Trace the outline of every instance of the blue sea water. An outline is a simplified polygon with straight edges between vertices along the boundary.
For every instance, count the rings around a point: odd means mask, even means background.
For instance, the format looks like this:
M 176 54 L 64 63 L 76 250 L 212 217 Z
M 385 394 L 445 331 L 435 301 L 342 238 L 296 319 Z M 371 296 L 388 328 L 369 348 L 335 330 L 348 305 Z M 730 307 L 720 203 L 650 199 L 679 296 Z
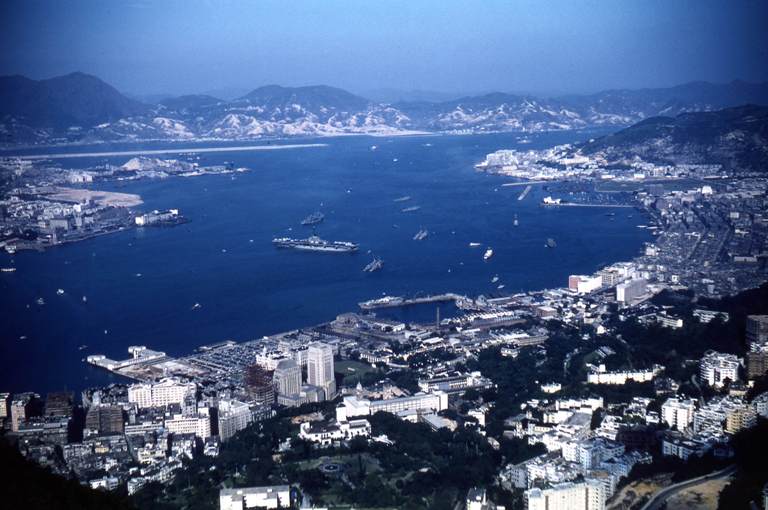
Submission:
M 607 218 L 603 208 L 540 208 L 545 191 L 537 185 L 523 202 L 516 200 L 523 188 L 501 186 L 508 178 L 479 173 L 472 167 L 488 153 L 501 148 L 540 148 L 587 138 L 594 133 L 556 133 L 533 136 L 530 144 L 518 145 L 515 134 L 386 138 L 349 137 L 320 140 L 328 146 L 287 150 L 201 154 L 202 164 L 229 162 L 252 169 L 249 173 L 104 184 L 98 187 L 142 195 L 145 210 L 178 207 L 192 222 L 177 227 L 134 229 L 40 252 L 0 255 L 0 266 L 17 266 L 16 273 L 0 273 L 0 360 L 0 391 L 50 391 L 66 388 L 74 390 L 115 380 L 112 376 L 81 361 L 88 354 L 103 353 L 116 358 L 126 357 L 128 345 L 141 344 L 176 355 L 188 354 L 197 346 L 226 339 L 245 340 L 332 320 L 339 313 L 356 310 L 358 301 L 382 296 L 452 291 L 472 295 L 500 292 L 490 279 L 497 274 L 508 292 L 566 285 L 568 274 L 592 272 L 604 264 L 634 257 L 649 234 L 635 226 L 644 221 L 637 210 L 617 208 L 615 217 Z M 317 234 L 326 239 L 355 241 L 362 246 L 358 254 L 320 254 L 275 249 L 270 240 L 276 236 L 306 237 L 313 229 L 300 226 L 301 219 L 317 209 L 325 213 L 325 221 L 317 227 Z M 62 165 L 82 168 L 105 160 L 119 165 L 129 158 L 62 160 Z M 372 274 L 361 272 L 374 254 L 386 262 L 382 270 Z M 406 318 L 434 317 L 434 307 L 404 312 Z M 431 231 L 427 240 L 413 241 L 413 236 L 422 227 Z M 485 263 L 482 257 L 485 245 L 492 247 L 496 255 Z M 544 247 L 549 236 L 557 240 L 556 250 Z M 410 206 L 421 206 L 417 212 L 401 212 Z M 483 243 L 484 248 L 469 248 L 469 242 Z M 413 198 L 405 203 L 393 200 L 407 195 Z M 41 296 L 46 302 L 42 307 L 34 302 Z M 102 146 L 86 150 L 121 149 Z M 512 226 L 515 213 L 520 226 Z

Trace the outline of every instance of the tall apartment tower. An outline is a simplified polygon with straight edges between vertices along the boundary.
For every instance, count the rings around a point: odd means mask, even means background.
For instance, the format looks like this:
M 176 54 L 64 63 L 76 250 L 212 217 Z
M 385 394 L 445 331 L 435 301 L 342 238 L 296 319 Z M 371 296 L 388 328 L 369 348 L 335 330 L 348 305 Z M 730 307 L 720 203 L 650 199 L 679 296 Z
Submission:
M 273 379 L 275 388 L 279 395 L 283 395 L 290 396 L 299 394 L 301 390 L 302 380 L 302 376 L 301 369 L 293 359 L 285 359 L 279 361 L 273 375 Z
M 752 351 L 759 351 L 764 350 L 763 347 L 768 347 L 768 315 L 748 315 L 746 323 L 746 339 L 749 346 Z
M 334 366 L 333 351 L 331 346 L 318 342 L 308 345 L 307 362 L 308 384 L 316 386 L 324 390 L 326 400 L 330 400 L 334 398 L 336 393 L 336 387 L 334 375 Z

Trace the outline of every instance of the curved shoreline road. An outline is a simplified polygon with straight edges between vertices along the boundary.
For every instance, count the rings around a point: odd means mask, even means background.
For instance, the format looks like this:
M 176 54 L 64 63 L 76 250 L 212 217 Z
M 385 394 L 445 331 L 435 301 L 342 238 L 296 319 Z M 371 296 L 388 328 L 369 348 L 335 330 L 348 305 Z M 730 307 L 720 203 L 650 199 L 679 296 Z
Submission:
M 150 155 L 178 154 L 189 153 L 232 152 L 291 149 L 325 147 L 329 145 L 326 143 L 306 143 L 303 144 L 261 145 L 239 146 L 211 147 L 192 147 L 173 149 L 157 149 L 99 152 L 44 154 L 13 156 L 25 160 L 56 159 L 121 156 Z
M 672 496 L 684 490 L 697 485 L 700 483 L 722 478 L 732 475 L 737 469 L 736 465 L 732 465 L 727 468 L 675 484 L 660 491 L 653 496 L 646 504 L 642 506 L 640 510 L 657 510 Z

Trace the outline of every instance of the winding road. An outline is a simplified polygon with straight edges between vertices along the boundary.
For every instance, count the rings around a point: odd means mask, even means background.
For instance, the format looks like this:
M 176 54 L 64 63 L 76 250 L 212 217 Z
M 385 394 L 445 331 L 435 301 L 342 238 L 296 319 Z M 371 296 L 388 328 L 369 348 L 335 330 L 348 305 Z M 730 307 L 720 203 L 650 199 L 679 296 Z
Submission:
M 736 472 L 737 468 L 734 464 L 721 470 L 717 471 L 670 486 L 656 493 L 646 504 L 642 506 L 640 510 L 659 510 L 666 501 L 672 496 L 684 490 L 695 486 L 701 483 L 707 482 L 712 480 L 724 478 L 729 476 Z

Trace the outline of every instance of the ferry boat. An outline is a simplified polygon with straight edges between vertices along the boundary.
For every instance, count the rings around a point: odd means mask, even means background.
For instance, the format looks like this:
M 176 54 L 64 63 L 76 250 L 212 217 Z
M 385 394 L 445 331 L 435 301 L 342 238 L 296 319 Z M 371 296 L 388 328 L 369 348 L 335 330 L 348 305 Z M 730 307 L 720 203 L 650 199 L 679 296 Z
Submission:
M 369 310 L 377 308 L 392 307 L 398 306 L 404 302 L 404 300 L 402 297 L 394 296 L 387 296 L 371 300 L 358 303 L 359 307 L 364 310 Z
M 339 253 L 347 253 L 356 252 L 360 246 L 355 243 L 344 241 L 330 241 L 324 240 L 317 236 L 313 235 L 305 239 L 295 239 L 286 237 L 273 239 L 273 244 L 279 248 L 288 248 L 300 250 Z

